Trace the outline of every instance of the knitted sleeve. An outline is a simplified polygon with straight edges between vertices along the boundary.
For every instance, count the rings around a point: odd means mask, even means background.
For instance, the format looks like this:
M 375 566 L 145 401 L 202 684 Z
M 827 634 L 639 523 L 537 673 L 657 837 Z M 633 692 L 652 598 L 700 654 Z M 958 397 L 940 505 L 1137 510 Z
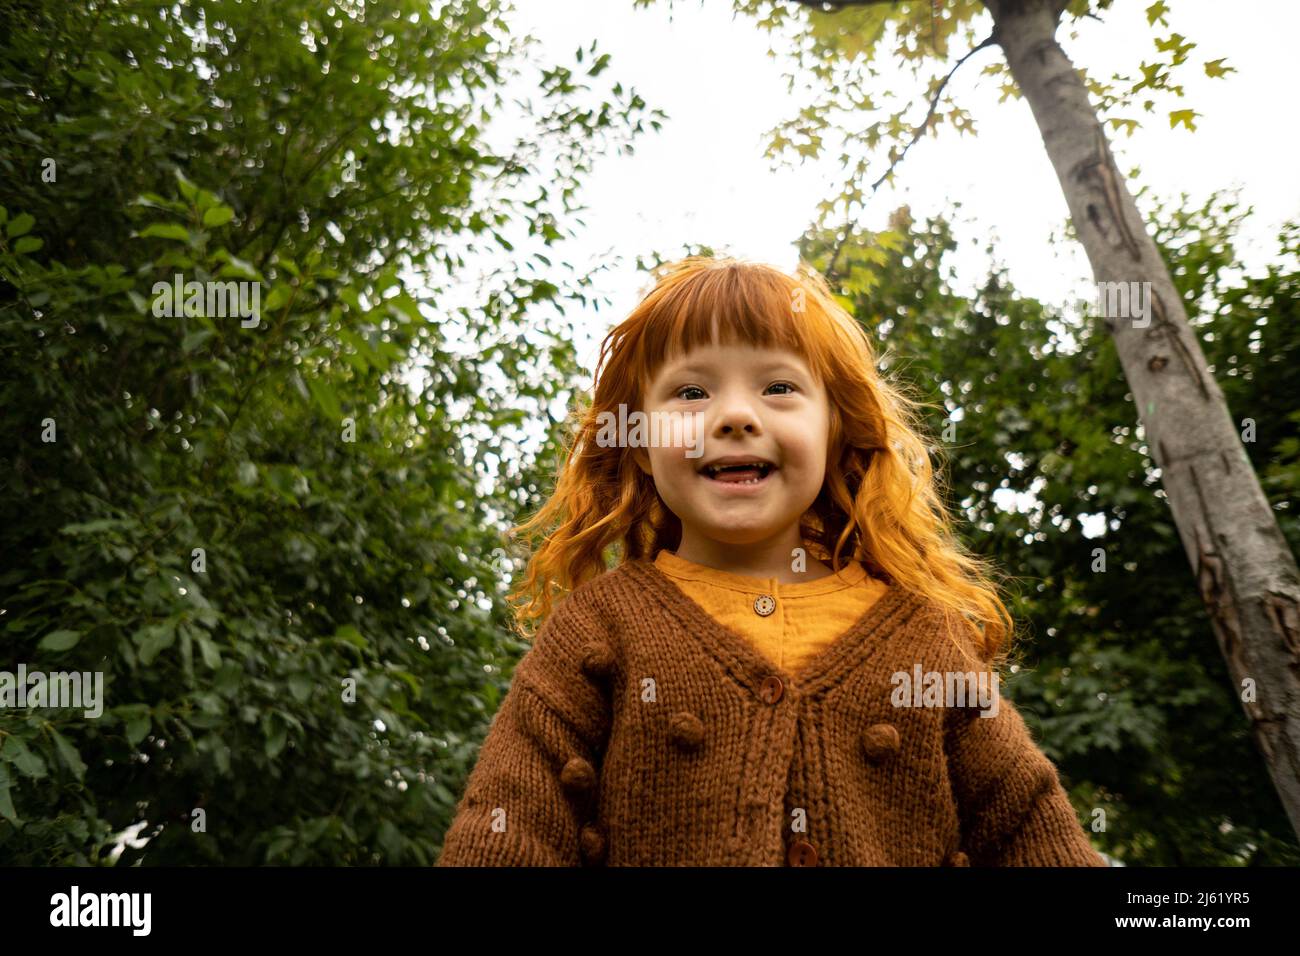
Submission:
M 609 702 L 598 679 L 609 666 L 609 648 L 602 642 L 596 614 L 582 605 L 585 595 L 574 592 L 556 605 L 515 670 L 510 689 L 494 717 L 447 833 L 437 866 L 579 866 L 597 833 L 583 829 L 593 815 L 597 768 L 610 725 Z
M 996 717 L 985 717 L 975 708 L 950 708 L 947 717 L 949 723 L 945 739 L 951 780 L 963 835 L 963 848 L 972 866 L 1107 866 L 1106 862 L 1092 847 L 1049 758 L 1035 745 L 1020 714 L 1008 699 L 999 695 Z

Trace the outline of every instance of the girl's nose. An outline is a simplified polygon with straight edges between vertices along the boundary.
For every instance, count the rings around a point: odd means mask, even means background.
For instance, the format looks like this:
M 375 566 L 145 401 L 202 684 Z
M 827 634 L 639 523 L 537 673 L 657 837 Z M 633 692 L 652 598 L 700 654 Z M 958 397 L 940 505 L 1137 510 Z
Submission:
M 745 401 L 732 401 L 719 412 L 717 423 L 717 430 L 723 434 L 727 434 L 734 430 L 741 429 L 753 433 L 759 433 L 761 429 L 761 424 L 752 407 Z

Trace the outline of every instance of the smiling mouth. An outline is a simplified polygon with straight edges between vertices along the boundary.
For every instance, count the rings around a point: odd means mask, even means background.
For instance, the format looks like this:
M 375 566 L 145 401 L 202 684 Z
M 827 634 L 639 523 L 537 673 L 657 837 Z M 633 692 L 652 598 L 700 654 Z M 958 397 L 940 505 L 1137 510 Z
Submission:
M 774 466 L 765 463 L 704 468 L 700 474 L 706 479 L 720 484 L 735 485 L 755 485 L 760 484 L 767 479 L 772 472 L 776 470 Z

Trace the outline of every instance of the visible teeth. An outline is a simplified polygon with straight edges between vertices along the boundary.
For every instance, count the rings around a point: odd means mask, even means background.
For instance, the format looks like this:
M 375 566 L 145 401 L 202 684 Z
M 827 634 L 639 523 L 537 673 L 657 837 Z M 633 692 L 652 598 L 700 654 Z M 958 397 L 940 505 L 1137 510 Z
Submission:
M 754 464 L 749 466 L 758 470 L 763 478 L 772 471 L 772 466 L 765 464 Z M 715 478 L 720 474 L 723 469 L 718 466 L 710 466 L 705 470 L 709 476 Z M 728 468 L 735 468 L 740 466 L 724 466 Z M 747 483 L 753 480 L 747 480 L 745 481 L 736 483 Z
M 758 478 L 752 478 L 736 481 L 729 481 L 728 484 L 755 484 L 759 483 L 767 477 L 768 470 L 764 468 L 764 473 Z M 710 471 L 710 475 L 716 479 L 717 471 Z

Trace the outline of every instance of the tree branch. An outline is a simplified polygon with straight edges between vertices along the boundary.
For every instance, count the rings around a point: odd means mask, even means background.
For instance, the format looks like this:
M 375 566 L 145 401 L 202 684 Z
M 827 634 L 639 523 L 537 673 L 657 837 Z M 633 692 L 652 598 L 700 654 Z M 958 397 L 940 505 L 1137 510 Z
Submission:
M 996 28 L 986 38 L 962 56 L 942 80 L 931 96 L 927 113 L 921 124 L 917 126 L 911 139 L 891 161 L 887 169 L 870 187 L 870 194 L 874 195 L 887 178 L 894 172 L 912 146 L 916 144 L 928 128 L 933 118 L 944 89 L 960 67 L 977 52 L 998 42 Z M 844 233 L 837 244 L 827 269 L 828 273 L 833 272 L 841 252 L 850 233 L 851 222 L 846 221 Z M 856 0 L 859 4 L 863 2 L 878 2 L 878 0 Z M 839 0 L 826 0 L 826 2 L 839 2 Z M 808 0 L 808 2 L 819 2 L 819 0 Z M 806 0 L 796 0 L 804 4 Z M 848 1 L 841 5 L 851 5 Z
M 903 159 L 908 151 L 920 138 L 926 130 L 937 109 L 939 100 L 946 86 L 958 69 L 973 55 L 980 50 L 996 43 L 995 32 L 991 34 L 961 57 L 940 83 L 932 96 L 925 119 L 916 129 L 912 138 L 894 160 L 884 174 L 873 183 L 871 187 L 873 194 Z

